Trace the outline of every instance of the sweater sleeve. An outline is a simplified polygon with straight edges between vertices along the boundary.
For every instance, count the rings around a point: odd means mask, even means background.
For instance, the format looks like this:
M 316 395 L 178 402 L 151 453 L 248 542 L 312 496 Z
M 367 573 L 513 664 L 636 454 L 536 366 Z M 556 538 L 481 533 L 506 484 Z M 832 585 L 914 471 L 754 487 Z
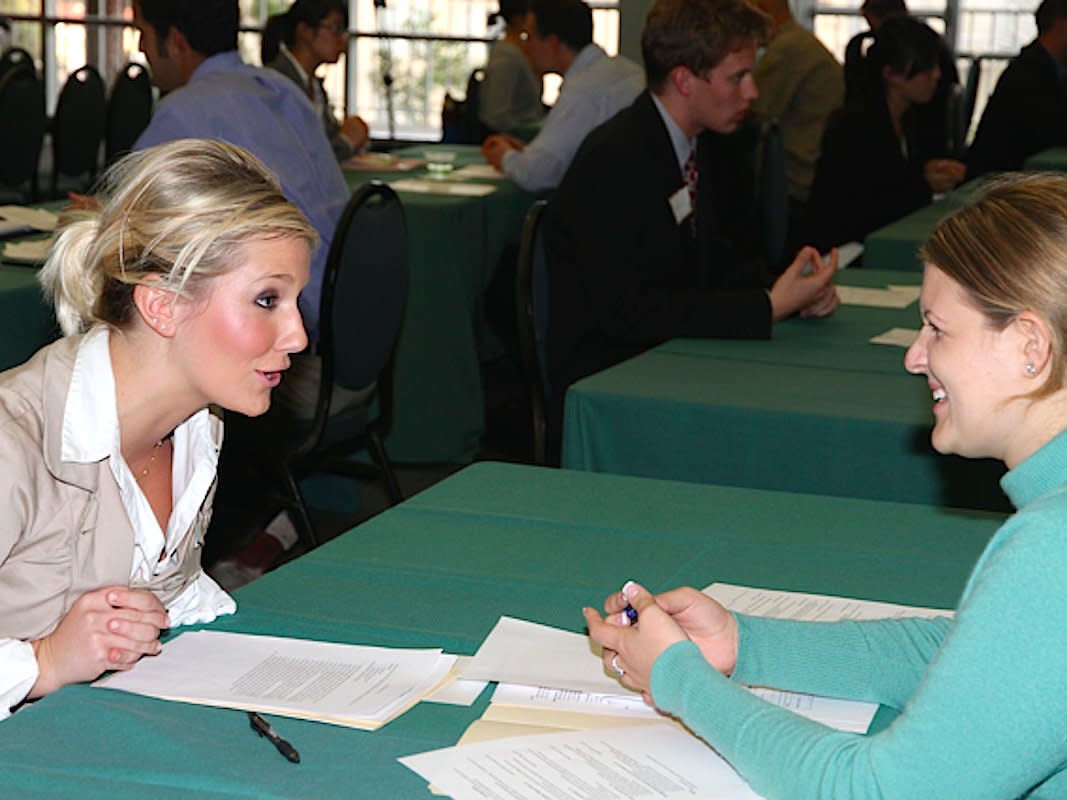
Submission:
M 1001 530 L 970 586 L 961 608 L 900 716 L 886 729 L 869 737 L 835 731 L 766 704 L 714 670 L 691 643 L 678 643 L 663 653 L 652 671 L 652 695 L 663 710 L 677 715 L 729 761 L 756 790 L 770 799 L 888 798 L 1016 798 L 1040 784 L 1062 767 L 1067 731 L 1067 680 L 1060 655 L 1067 652 L 1067 593 L 1060 591 L 1065 551 L 1061 514 L 1019 514 Z M 861 626 L 825 626 L 808 639 L 787 636 L 782 644 L 756 641 L 765 634 L 778 633 L 778 627 L 748 626 L 741 647 L 762 649 L 761 664 L 775 651 L 788 662 L 799 663 L 787 647 L 811 645 L 810 670 L 820 672 L 818 656 L 831 648 L 848 647 L 861 652 L 832 659 L 823 676 L 830 679 L 853 658 L 857 670 L 904 672 L 896 692 L 912 683 L 911 672 L 934 641 L 936 627 L 886 623 L 882 631 Z M 873 660 L 892 650 L 896 643 L 911 651 L 894 664 L 873 665 Z M 844 683 L 879 682 L 862 675 Z

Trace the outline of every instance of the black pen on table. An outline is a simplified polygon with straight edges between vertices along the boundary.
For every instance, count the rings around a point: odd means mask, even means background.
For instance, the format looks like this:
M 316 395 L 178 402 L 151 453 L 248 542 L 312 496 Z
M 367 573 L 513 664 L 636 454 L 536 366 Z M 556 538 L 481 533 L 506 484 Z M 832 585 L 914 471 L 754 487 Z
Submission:
M 267 738 L 277 749 L 280 753 L 293 763 L 301 763 L 299 754 L 288 741 L 278 735 L 268 723 L 258 714 L 252 711 L 247 712 L 251 728 L 261 736 Z

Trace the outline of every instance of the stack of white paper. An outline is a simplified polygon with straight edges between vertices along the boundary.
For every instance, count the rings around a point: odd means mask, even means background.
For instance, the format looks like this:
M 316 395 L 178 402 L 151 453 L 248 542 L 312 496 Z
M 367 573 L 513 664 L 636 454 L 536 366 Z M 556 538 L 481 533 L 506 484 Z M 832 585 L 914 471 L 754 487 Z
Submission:
M 954 616 L 953 611 L 823 595 L 755 588 L 723 583 L 713 583 L 701 591 L 732 611 L 753 616 L 810 621 L 869 620 L 892 618 L 918 617 L 929 618 Z
M 0 235 L 9 235 L 15 233 L 31 232 L 35 231 L 50 232 L 55 230 L 58 220 L 57 215 L 47 210 L 14 205 L 2 205 L 0 209 Z
M 837 285 L 836 290 L 842 304 L 903 309 L 915 302 L 920 297 L 920 286 L 912 286 L 891 285 L 881 289 L 841 285 Z
M 440 649 L 414 650 L 347 645 L 306 640 L 206 631 L 186 633 L 167 643 L 159 656 L 142 659 L 133 670 L 117 673 L 92 684 L 168 700 L 257 711 L 371 730 L 378 728 L 419 701 L 445 679 L 455 662 L 455 656 L 444 655 Z
M 392 181 L 388 184 L 395 190 L 427 194 L 475 197 L 486 196 L 495 192 L 497 188 L 490 184 L 472 183 L 463 183 L 446 180 L 425 179 L 425 180 L 412 178 Z

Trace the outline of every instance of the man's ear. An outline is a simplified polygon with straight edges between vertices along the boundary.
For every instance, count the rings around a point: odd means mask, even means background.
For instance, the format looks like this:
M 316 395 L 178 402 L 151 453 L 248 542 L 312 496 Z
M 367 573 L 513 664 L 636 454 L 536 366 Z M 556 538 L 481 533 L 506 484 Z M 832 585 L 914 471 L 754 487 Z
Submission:
M 133 292 L 134 303 L 141 318 L 148 327 L 167 339 L 174 335 L 176 328 L 176 311 L 178 304 L 177 294 L 172 290 L 162 286 L 160 281 L 155 280 L 148 283 L 135 285 Z
M 688 97 L 691 91 L 691 85 L 696 76 L 687 66 L 678 65 L 672 68 L 668 74 L 668 82 L 675 88 L 678 93 L 684 97 Z

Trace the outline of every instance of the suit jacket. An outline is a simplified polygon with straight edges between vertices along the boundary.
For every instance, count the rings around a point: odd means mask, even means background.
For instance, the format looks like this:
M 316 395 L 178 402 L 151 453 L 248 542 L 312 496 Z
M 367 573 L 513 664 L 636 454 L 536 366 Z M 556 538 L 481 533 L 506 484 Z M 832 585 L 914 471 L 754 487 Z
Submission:
M 341 134 L 341 127 L 330 108 L 328 98 L 323 88 L 322 95 L 325 100 L 322 110 L 321 116 L 325 132 L 334 154 L 339 162 L 353 155 L 354 150 L 352 143 Z M 299 86 L 303 92 L 307 93 L 307 87 L 302 77 L 290 59 L 284 52 L 280 52 L 266 66 L 279 72 L 287 77 Z M 320 87 L 324 86 L 320 78 L 314 77 Z
M 686 185 L 665 125 L 647 90 L 630 106 L 593 131 L 584 141 L 548 207 L 543 225 L 549 289 L 547 344 L 547 367 L 558 418 L 565 389 L 575 381 L 674 337 L 769 338 L 771 330 L 771 307 L 758 266 L 738 245 L 742 226 L 754 219 L 744 199 L 752 194 L 747 176 L 736 173 L 732 140 L 706 133 L 698 138 L 697 236 L 688 218 L 678 222 L 667 200 Z
M 869 98 L 847 107 L 831 118 L 825 133 L 811 193 L 800 232 L 804 240 L 823 250 L 850 241 L 863 241 L 867 234 L 929 203 L 933 193 L 922 175 L 927 155 L 923 152 L 915 119 L 910 110 L 905 115 L 903 122 L 908 153 L 906 158 L 895 134 L 884 97 Z
M 1047 148 L 1067 145 L 1067 89 L 1060 77 L 1060 69 L 1044 46 L 1035 40 L 1024 48 L 1003 72 L 985 108 L 967 158 L 969 179 L 993 171 L 1021 169 L 1026 158 Z
M 130 580 L 135 538 L 107 460 L 90 464 L 64 462 L 60 456 L 63 416 L 80 336 L 71 336 L 42 349 L 25 364 L 0 375 L 0 638 L 35 639 L 51 632 L 81 594 L 112 584 L 148 588 L 167 606 L 198 576 L 203 539 L 214 491 L 209 491 L 194 523 L 197 529 L 182 539 L 177 567 L 145 584 Z M 221 442 L 221 422 L 214 417 L 214 437 Z

